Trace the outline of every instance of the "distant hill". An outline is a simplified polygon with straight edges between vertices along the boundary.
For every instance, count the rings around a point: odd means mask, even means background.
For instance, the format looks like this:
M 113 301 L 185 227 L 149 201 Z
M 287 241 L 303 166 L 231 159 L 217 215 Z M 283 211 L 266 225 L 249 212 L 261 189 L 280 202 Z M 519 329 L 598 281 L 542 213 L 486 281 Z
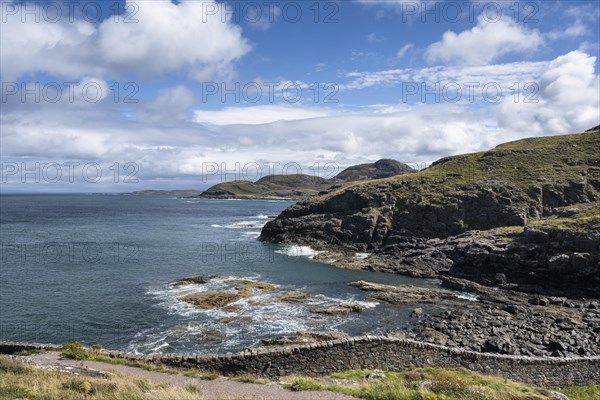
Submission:
M 330 187 L 332 183 L 328 180 L 323 178 L 300 174 L 292 175 L 272 175 L 264 177 L 255 182 L 245 181 L 236 181 L 220 183 L 203 192 L 199 197 L 206 198 L 218 198 L 225 199 L 229 198 L 252 199 L 295 199 L 307 197 L 318 193 Z
M 382 159 L 374 163 L 362 164 L 349 167 L 334 177 L 332 181 L 341 183 L 345 182 L 366 180 L 381 179 L 408 173 L 417 172 L 412 167 L 398 161 L 390 159 Z
M 262 178 L 255 182 L 241 180 L 221 183 L 214 186 L 203 192 L 198 197 L 224 199 L 234 198 L 245 199 L 300 199 L 315 195 L 338 184 L 354 181 L 367 180 L 384 178 L 416 171 L 407 165 L 391 159 L 383 159 L 373 163 L 354 166 L 346 169 L 331 179 L 327 179 L 303 174 L 287 175 L 270 175 Z

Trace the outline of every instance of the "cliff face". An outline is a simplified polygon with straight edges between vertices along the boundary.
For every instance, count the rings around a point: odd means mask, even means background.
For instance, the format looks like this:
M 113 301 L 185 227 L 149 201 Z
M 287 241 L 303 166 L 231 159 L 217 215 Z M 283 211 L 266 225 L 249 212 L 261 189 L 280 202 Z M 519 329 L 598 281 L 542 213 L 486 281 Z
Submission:
M 402 244 L 413 242 L 418 243 L 431 250 L 412 258 L 415 274 L 420 274 L 427 263 L 441 264 L 444 270 L 459 275 L 458 269 L 466 273 L 474 265 L 490 261 L 480 256 L 477 261 L 455 251 L 441 252 L 435 249 L 436 243 L 424 245 L 429 240 L 443 241 L 450 248 L 452 239 L 470 231 L 484 231 L 504 227 L 521 227 L 539 225 L 538 229 L 550 229 L 543 222 L 557 220 L 565 207 L 586 205 L 600 200 L 600 134 L 597 130 L 580 134 L 528 139 L 501 145 L 491 151 L 445 158 L 423 171 L 381 180 L 349 185 L 331 190 L 292 206 L 264 227 L 260 240 L 275 242 L 289 242 L 340 246 L 357 251 L 367 251 L 390 256 L 390 261 L 406 258 L 410 247 Z M 576 250 L 550 241 L 555 247 L 533 249 L 529 255 L 524 255 L 523 260 L 537 259 L 546 269 L 552 257 L 564 251 L 569 259 Z M 586 258 L 585 266 L 596 268 L 588 276 L 600 276 L 597 261 L 598 247 L 590 246 L 591 256 Z M 551 226 L 556 230 L 578 231 L 578 224 L 569 224 L 569 217 L 561 217 L 564 226 Z M 491 268 L 490 273 L 503 272 L 514 260 L 514 256 L 506 256 L 507 262 Z M 581 226 L 586 233 L 593 233 L 598 225 Z M 529 274 L 515 274 L 515 279 L 522 283 Z M 411 268 L 405 264 L 396 270 L 410 274 Z M 517 262 L 523 269 L 533 268 L 534 264 Z M 592 208 L 598 215 L 592 214 L 591 218 L 600 218 L 600 209 Z M 371 269 L 382 269 L 372 265 Z

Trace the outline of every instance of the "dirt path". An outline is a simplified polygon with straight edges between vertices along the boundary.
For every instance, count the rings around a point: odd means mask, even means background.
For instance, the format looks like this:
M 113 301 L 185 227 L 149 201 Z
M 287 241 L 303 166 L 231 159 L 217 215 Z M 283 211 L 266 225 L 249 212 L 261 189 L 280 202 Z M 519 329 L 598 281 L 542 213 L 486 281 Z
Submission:
M 292 392 L 285 389 L 279 384 L 275 383 L 267 385 L 237 382 L 226 378 L 220 378 L 211 381 L 179 375 L 149 371 L 143 369 L 122 365 L 93 361 L 78 361 L 67 359 L 61 359 L 58 352 L 46 352 L 32 355 L 28 358 L 35 365 L 47 367 L 55 366 L 79 368 L 83 367 L 106 372 L 113 370 L 126 375 L 147 380 L 153 383 L 166 383 L 177 386 L 193 385 L 199 387 L 205 399 L 266 399 L 281 400 L 285 399 L 310 400 L 349 400 L 355 398 L 332 392 L 316 392 L 312 391 L 298 392 Z

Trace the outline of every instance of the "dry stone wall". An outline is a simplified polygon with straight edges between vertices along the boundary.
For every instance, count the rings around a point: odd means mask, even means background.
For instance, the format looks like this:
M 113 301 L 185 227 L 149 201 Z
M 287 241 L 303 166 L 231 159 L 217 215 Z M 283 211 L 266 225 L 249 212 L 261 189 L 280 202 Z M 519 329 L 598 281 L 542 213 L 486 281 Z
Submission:
M 252 374 L 273 378 L 293 374 L 317 376 L 350 369 L 380 369 L 398 371 L 416 367 L 463 368 L 482 373 L 495 375 L 518 381 L 549 387 L 563 387 L 573 385 L 583 385 L 600 384 L 600 357 L 562 358 L 540 358 L 502 355 L 472 352 L 404 339 L 374 336 L 363 336 L 316 343 L 277 348 L 257 348 L 235 353 L 214 355 L 178 354 L 156 354 L 141 356 L 123 352 L 102 350 L 103 353 L 111 357 L 119 357 L 167 365 L 173 367 L 196 368 L 201 370 L 218 372 L 225 375 Z M 0 342 L 0 353 L 11 354 L 24 350 L 60 350 L 60 345 L 11 342 Z

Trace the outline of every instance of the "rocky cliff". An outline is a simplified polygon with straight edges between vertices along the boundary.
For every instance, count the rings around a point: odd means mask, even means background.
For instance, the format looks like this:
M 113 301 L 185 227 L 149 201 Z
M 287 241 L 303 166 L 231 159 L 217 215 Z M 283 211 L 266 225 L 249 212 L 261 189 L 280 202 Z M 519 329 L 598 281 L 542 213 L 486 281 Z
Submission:
M 369 182 L 350 184 L 321 193 L 317 196 L 291 206 L 262 230 L 261 241 L 288 242 L 337 247 L 354 251 L 367 251 L 374 254 L 361 268 L 390 270 L 420 276 L 434 276 L 441 274 L 468 277 L 479 282 L 493 284 L 498 274 L 504 274 L 504 284 L 522 285 L 522 289 L 540 290 L 585 289 L 586 293 L 600 297 L 599 231 L 600 209 L 595 202 L 600 201 L 600 134 L 597 129 L 587 133 L 527 139 L 504 144 L 486 152 L 448 157 L 440 160 L 424 171 Z M 508 226 L 510 231 L 493 231 Z

